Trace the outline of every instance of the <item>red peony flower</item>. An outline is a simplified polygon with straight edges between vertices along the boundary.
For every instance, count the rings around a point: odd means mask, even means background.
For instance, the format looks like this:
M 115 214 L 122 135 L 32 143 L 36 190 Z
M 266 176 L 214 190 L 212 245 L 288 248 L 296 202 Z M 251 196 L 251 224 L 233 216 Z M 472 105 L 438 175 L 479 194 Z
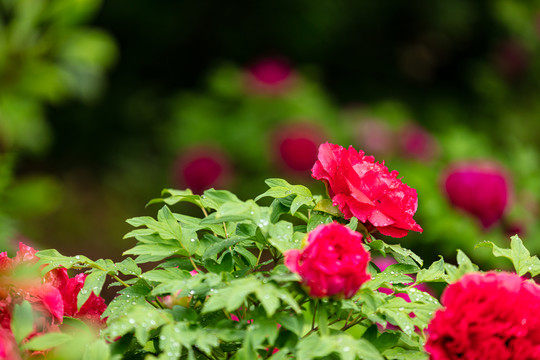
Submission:
M 345 226 L 335 222 L 327 225 L 320 225 L 308 234 L 306 246 L 301 250 L 294 249 L 285 252 L 285 264 L 291 271 L 300 274 L 303 283 L 309 288 L 310 295 L 318 298 L 335 296 L 341 298 L 350 298 L 355 295 L 361 285 L 371 278 L 367 271 L 370 255 L 363 247 L 361 234 L 353 231 Z
M 69 278 L 66 269 L 56 269 L 50 272 L 43 278 L 36 263 L 39 259 L 35 256 L 36 250 L 20 242 L 19 250 L 14 258 L 10 259 L 5 252 L 0 254 L 0 360 L 3 353 L 8 354 L 6 358 L 11 359 L 10 355 L 11 323 L 13 306 L 25 300 L 31 304 L 36 317 L 34 321 L 34 330 L 27 338 L 31 338 L 42 333 L 58 331 L 64 316 L 76 317 L 99 326 L 103 322 L 100 318 L 106 307 L 104 300 L 92 294 L 79 311 L 76 310 L 76 298 L 83 286 L 86 275 L 80 274 L 73 278 Z
M 286 169 L 296 172 L 305 172 L 309 170 L 317 159 L 317 149 L 324 137 L 323 133 L 314 124 L 304 123 L 298 123 L 294 124 L 285 124 L 279 127 L 275 130 L 271 140 L 272 144 L 272 154 L 277 154 L 276 158 L 276 162 Z
M 10 329 L 0 327 L 0 359 L 11 360 L 19 360 L 21 359 L 15 339 Z
M 48 273 L 47 279 L 60 291 L 61 297 L 64 307 L 64 314 L 62 315 L 80 319 L 97 326 L 104 325 L 106 320 L 100 318 L 106 308 L 105 299 L 92 293 L 88 299 L 78 311 L 77 308 L 77 297 L 84 284 L 87 274 L 79 274 L 72 278 L 69 277 L 65 268 L 55 269 Z
M 196 194 L 201 194 L 206 190 L 213 187 L 225 187 L 228 183 L 230 175 L 230 166 L 228 161 L 222 152 L 217 149 L 202 147 L 197 147 L 188 150 L 181 154 L 176 161 L 173 170 L 174 186 L 181 188 L 189 188 Z
M 355 216 L 370 229 L 374 227 L 383 234 L 394 237 L 403 237 L 411 230 L 422 232 L 422 228 L 414 221 L 413 216 L 417 209 L 418 201 L 416 191 L 397 179 L 398 171 L 390 172 L 384 164 L 376 163 L 372 156 L 364 156 L 363 151 L 356 151 L 352 146 L 347 149 L 335 144 L 325 143 L 319 146 L 318 159 L 312 169 L 312 176 L 316 179 L 322 180 L 326 183 L 328 191 L 334 205 L 338 207 L 347 220 Z
M 444 178 L 444 186 L 450 202 L 455 206 L 462 209 L 478 218 L 481 222 L 484 228 L 488 228 L 500 220 L 508 204 L 510 195 L 510 190 L 509 181 L 505 172 L 500 166 L 490 162 L 485 162 L 473 163 L 465 162 L 452 165 L 446 172 Z
M 446 307 L 436 312 L 428 327 L 428 338 L 425 348 L 432 360 L 480 359 L 499 360 L 531 360 L 540 359 L 540 286 L 515 274 L 490 272 L 485 274 L 475 273 L 467 274 L 459 281 L 449 286 L 442 295 L 442 304 Z

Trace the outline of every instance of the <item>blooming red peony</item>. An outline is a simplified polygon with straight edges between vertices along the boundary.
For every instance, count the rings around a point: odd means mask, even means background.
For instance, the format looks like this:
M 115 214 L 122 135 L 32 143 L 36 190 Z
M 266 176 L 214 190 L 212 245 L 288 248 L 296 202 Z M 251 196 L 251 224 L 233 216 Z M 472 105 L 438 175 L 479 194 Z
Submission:
M 338 223 L 332 223 L 327 225 L 320 225 L 308 234 L 306 246 L 301 250 L 294 249 L 285 252 L 285 264 L 291 271 L 299 274 L 303 282 L 309 289 L 311 296 L 319 298 L 335 296 L 341 298 L 352 298 L 364 282 L 371 278 L 367 271 L 367 267 L 370 260 L 370 255 L 364 248 L 362 242 L 362 235 Z
M 466 211 L 479 219 L 484 228 L 489 228 L 500 220 L 507 206 L 511 192 L 508 178 L 504 170 L 495 163 L 485 161 L 483 162 L 465 162 L 452 165 L 446 172 L 444 178 L 444 186 L 449 199 L 453 205 Z
M 467 274 L 459 281 L 449 286 L 442 295 L 442 304 L 446 307 L 436 312 L 428 327 L 428 338 L 425 348 L 432 360 L 477 359 L 504 360 L 529 360 L 540 359 L 540 286 L 515 274 L 490 272 L 485 274 L 475 273 Z
M 422 228 L 414 221 L 413 216 L 417 209 L 418 201 L 416 191 L 397 178 L 398 171 L 389 172 L 388 168 L 382 164 L 375 162 L 373 156 L 365 156 L 363 151 L 356 151 L 352 146 L 347 149 L 335 144 L 325 143 L 319 146 L 318 159 L 312 169 L 312 176 L 316 179 L 323 180 L 326 184 L 334 205 L 343 213 L 346 219 L 356 216 L 369 229 L 375 228 L 385 235 L 396 237 L 403 237 L 411 230 L 422 232 Z

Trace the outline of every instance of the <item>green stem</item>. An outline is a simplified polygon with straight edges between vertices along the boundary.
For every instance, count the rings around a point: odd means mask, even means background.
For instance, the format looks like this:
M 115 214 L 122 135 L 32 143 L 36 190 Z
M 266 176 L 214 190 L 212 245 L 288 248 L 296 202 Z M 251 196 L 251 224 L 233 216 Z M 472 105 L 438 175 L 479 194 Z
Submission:
M 311 330 L 312 332 L 315 328 L 315 323 L 316 319 L 317 309 L 319 302 L 319 300 L 316 300 L 315 302 L 313 316 L 311 328 Z
M 304 221 L 304 222 L 308 223 L 309 221 L 308 217 L 302 213 L 300 212 L 295 212 L 294 216 Z

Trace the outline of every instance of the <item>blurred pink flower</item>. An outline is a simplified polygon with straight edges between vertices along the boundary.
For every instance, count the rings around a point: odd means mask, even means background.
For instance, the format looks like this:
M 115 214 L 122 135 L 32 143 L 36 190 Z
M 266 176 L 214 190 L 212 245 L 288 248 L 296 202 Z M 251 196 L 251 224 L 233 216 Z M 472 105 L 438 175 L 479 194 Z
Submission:
M 363 284 L 371 278 L 367 271 L 370 255 L 364 248 L 361 234 L 352 230 L 341 224 L 335 222 L 327 225 L 320 225 L 308 234 L 306 246 L 302 249 L 289 250 L 284 253 L 285 263 L 289 270 L 300 275 L 303 284 L 309 288 L 310 296 L 317 298 L 329 297 L 352 298 Z
M 528 69 L 530 60 L 530 55 L 521 43 L 514 39 L 507 39 L 500 43 L 495 50 L 494 57 L 494 64 L 499 73 L 506 79 L 510 81 L 514 81 L 521 77 Z
M 399 135 L 401 152 L 404 156 L 410 158 L 425 162 L 434 160 L 439 155 L 439 146 L 433 135 L 423 128 L 418 125 L 410 123 L 403 127 Z
M 179 155 L 174 164 L 173 169 L 173 185 L 180 189 L 189 188 L 196 194 L 201 194 L 206 190 L 210 188 L 222 188 L 227 186 L 230 180 L 231 172 L 229 162 L 224 153 L 217 148 L 200 146 L 186 150 Z
M 484 228 L 489 228 L 500 220 L 506 209 L 511 195 L 510 180 L 505 170 L 497 164 L 491 161 L 482 161 L 480 162 L 464 162 L 453 164 L 447 169 L 443 175 L 444 188 L 451 203 L 458 208 L 463 210 L 479 219 Z
M 271 153 L 276 162 L 280 167 L 292 172 L 305 172 L 309 175 L 309 171 L 312 167 L 317 159 L 317 153 L 319 144 L 323 142 L 325 137 L 323 131 L 318 128 L 315 124 L 305 123 L 293 123 L 291 124 L 283 124 L 275 129 L 271 138 Z
M 265 94 L 279 94 L 289 90 L 294 82 L 294 73 L 288 61 L 282 57 L 268 57 L 259 60 L 251 65 L 246 72 L 246 85 L 248 90 L 254 93 Z
M 368 118 L 360 121 L 356 126 L 355 135 L 356 135 L 355 139 L 359 146 L 361 148 L 365 151 L 378 157 L 383 157 L 391 155 L 396 151 L 396 141 L 394 132 L 387 123 L 379 119 L 373 118 Z

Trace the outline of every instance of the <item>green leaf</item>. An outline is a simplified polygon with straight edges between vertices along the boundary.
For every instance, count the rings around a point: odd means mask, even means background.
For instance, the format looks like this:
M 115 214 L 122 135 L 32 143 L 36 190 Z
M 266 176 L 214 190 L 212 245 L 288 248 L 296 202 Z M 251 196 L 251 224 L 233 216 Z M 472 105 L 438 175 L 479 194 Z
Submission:
M 135 331 L 136 338 L 140 345 L 144 346 L 151 336 L 150 332 L 171 321 L 172 321 L 172 315 L 169 311 L 159 310 L 144 302 L 132 305 L 128 302 L 119 314 L 113 314 L 113 322 L 109 317 L 107 329 L 101 330 L 107 339 L 115 339 L 128 333 Z
M 302 336 L 304 331 L 304 318 L 302 314 L 297 315 L 289 313 L 289 314 L 281 312 L 275 316 L 278 323 L 282 325 L 286 329 L 291 331 L 298 336 Z
M 233 270 L 234 268 L 233 258 L 230 252 L 227 252 L 222 255 L 218 261 L 211 259 L 204 259 L 204 267 L 209 271 L 214 273 L 229 272 Z
M 167 268 L 162 270 L 151 270 L 142 274 L 142 278 L 149 281 L 163 282 L 167 282 L 173 280 L 178 280 L 190 278 L 191 276 L 188 271 L 175 268 Z
M 23 301 L 19 304 L 15 304 L 13 310 L 11 322 L 11 329 L 17 343 L 19 343 L 23 340 L 32 332 L 33 328 L 33 323 L 34 319 L 33 312 L 31 304 L 27 301 Z
M 123 255 L 140 255 L 135 260 L 136 263 L 141 263 L 153 261 L 159 261 L 164 259 L 175 254 L 182 254 L 187 255 L 180 247 L 176 245 L 166 244 L 141 244 L 134 247 L 124 252 Z
M 403 248 L 398 244 L 387 244 L 381 240 L 375 240 L 367 244 L 371 249 L 376 250 L 380 252 L 384 255 L 388 252 L 392 253 L 394 258 L 400 263 L 408 264 L 413 265 L 419 264 L 421 266 L 423 265 L 423 261 L 420 257 L 410 250 Z
M 302 339 L 298 344 L 297 360 L 310 360 L 316 358 L 323 357 L 335 353 L 339 355 L 340 359 L 347 360 L 353 360 L 359 358 L 362 360 L 383 360 L 382 355 L 371 343 L 364 339 L 357 339 L 346 333 L 327 336 L 319 336 L 315 335 Z
M 65 343 L 73 339 L 71 335 L 63 333 L 57 332 L 51 332 L 38 336 L 34 337 L 20 347 L 24 350 L 40 351 L 47 350 L 56 347 Z
M 55 249 L 50 249 L 46 250 L 38 251 L 35 255 L 41 260 L 37 263 L 40 265 L 47 265 L 41 269 L 41 273 L 44 274 L 55 268 L 62 267 L 69 269 L 75 266 L 80 265 L 94 265 L 95 263 L 91 260 L 85 256 L 79 255 L 72 257 L 68 257 L 61 254 Z
M 203 308 L 203 314 L 221 309 L 231 312 L 239 308 L 245 301 L 248 296 L 254 292 L 266 312 L 268 316 L 272 316 L 279 307 L 280 300 L 286 303 L 296 312 L 302 312 L 297 303 L 289 292 L 276 286 L 271 283 L 265 283 L 253 277 L 247 277 L 231 281 L 229 286 L 215 291 L 206 301 Z
M 409 350 L 399 347 L 394 347 L 396 348 L 389 349 L 383 352 L 386 359 L 391 360 L 426 360 L 430 357 L 425 352 L 421 351 L 413 350 Z
M 260 286 L 262 284 L 255 278 L 249 277 L 232 281 L 228 287 L 215 291 L 213 295 L 209 297 L 207 301 L 204 304 L 203 313 L 206 313 L 222 309 L 224 309 L 229 312 L 236 310 L 244 303 L 246 297 L 254 291 L 256 287 Z
M 364 286 L 367 288 L 375 290 L 385 283 L 392 284 L 405 284 L 414 282 L 410 276 L 404 275 L 414 273 L 418 271 L 418 267 L 414 265 L 402 264 L 393 264 L 388 266 L 384 271 L 376 275 L 371 281 L 367 282 Z
M 311 192 L 307 187 L 300 185 L 292 185 L 282 179 L 273 178 L 275 179 L 268 179 L 264 182 L 271 188 L 255 198 L 255 202 L 264 197 L 285 198 L 292 195 L 293 197 L 291 204 L 289 205 L 291 213 L 294 215 L 297 210 L 303 205 L 307 205 L 309 206 L 314 204 L 313 196 Z
M 417 284 L 425 282 L 447 282 L 448 279 L 444 269 L 444 261 L 442 257 L 441 259 L 437 261 L 432 263 L 428 269 L 421 269 L 417 274 L 416 282 Z
M 540 261 L 536 255 L 531 257 L 529 252 L 519 237 L 516 235 L 511 237 L 511 245 L 510 249 L 500 248 L 491 242 L 485 241 L 475 245 L 478 247 L 490 247 L 494 256 L 499 257 L 505 257 L 511 261 L 518 275 L 523 276 L 528 272 L 533 276 L 540 274 Z
M 136 263 L 131 257 L 127 257 L 121 262 L 116 264 L 117 269 L 123 274 L 126 275 L 131 275 L 136 276 L 140 275 L 142 271 L 141 270 Z
M 224 239 L 207 234 L 206 233 L 205 237 L 210 238 L 215 242 L 212 245 L 208 246 L 205 252 L 202 257 L 203 260 L 210 258 L 220 253 L 224 250 L 230 248 L 243 241 L 248 239 L 245 237 L 234 236 L 226 239 Z
M 351 229 L 351 230 L 356 231 L 359 223 L 358 219 L 356 217 L 352 217 L 350 220 L 350 221 L 346 226 Z
M 169 189 L 164 189 L 161 194 L 163 198 L 152 199 L 146 206 L 157 203 L 161 203 L 163 202 L 168 205 L 172 205 L 176 204 L 180 202 L 187 202 L 192 203 L 202 208 L 201 200 L 199 195 L 194 195 L 190 189 L 183 190 Z
M 288 250 L 293 249 L 298 249 L 302 246 L 299 240 L 293 237 L 293 227 L 291 223 L 286 221 L 280 221 L 276 224 L 269 224 L 269 235 L 268 242 L 282 253 Z
M 326 214 L 318 212 L 319 211 L 314 211 L 311 215 L 311 216 L 307 224 L 307 231 L 309 232 L 315 229 L 317 226 L 330 223 L 333 221 L 332 217 Z
M 87 345 L 85 350 L 83 356 L 82 360 L 106 360 L 110 359 L 110 350 L 105 341 L 101 339 L 99 339 L 92 343 Z
M 77 296 L 77 309 L 79 310 L 89 298 L 92 292 L 98 297 L 104 284 L 106 277 L 106 272 L 99 270 L 95 270 L 87 276 L 85 280 L 83 288 L 79 292 Z
M 217 210 L 221 208 L 224 205 L 228 203 L 236 203 L 241 204 L 242 202 L 237 196 L 230 192 L 225 190 L 207 189 L 201 197 L 202 205 L 206 208 Z
M 234 251 L 235 251 L 240 254 L 247 260 L 251 267 L 254 267 L 257 263 L 257 257 L 253 255 L 253 253 L 244 247 L 239 245 L 238 245 L 234 247 Z
M 322 199 L 316 204 L 313 210 L 323 212 L 331 215 L 337 217 L 343 217 L 343 215 L 339 209 L 333 205 L 332 201 L 328 199 Z

